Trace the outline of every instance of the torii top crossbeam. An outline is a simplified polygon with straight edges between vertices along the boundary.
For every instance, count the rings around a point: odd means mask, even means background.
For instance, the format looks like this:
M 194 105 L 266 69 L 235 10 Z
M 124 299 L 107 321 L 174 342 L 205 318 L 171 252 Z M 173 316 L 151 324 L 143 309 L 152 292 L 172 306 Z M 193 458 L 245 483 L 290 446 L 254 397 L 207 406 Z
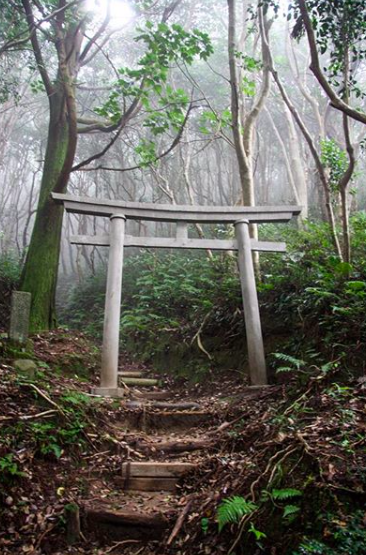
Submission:
M 95 199 L 87 197 L 75 197 L 68 195 L 53 193 L 52 198 L 58 203 L 63 204 L 68 212 L 108 217 L 118 214 L 123 214 L 127 219 L 138 220 L 147 220 L 171 222 L 179 221 L 205 223 L 234 223 L 238 220 L 245 219 L 251 223 L 272 222 L 287 222 L 294 216 L 300 214 L 302 208 L 298 206 L 259 206 L 251 207 L 237 206 L 233 207 L 227 206 L 202 206 L 159 204 L 131 202 L 103 199 Z
M 125 246 L 131 246 L 167 248 L 191 248 L 233 250 L 238 252 L 239 268 L 245 319 L 250 377 L 252 385 L 265 385 L 267 381 L 265 359 L 252 255 L 252 250 L 263 251 L 284 252 L 286 247 L 284 243 L 254 241 L 249 234 L 249 223 L 287 222 L 302 211 L 300 206 L 233 207 L 203 206 L 190 206 L 128 202 L 72 196 L 52 193 L 54 201 L 63 205 L 68 212 L 88 215 L 110 217 L 110 236 L 77 236 L 71 238 L 71 243 L 100 246 L 110 246 L 109 256 L 102 353 L 101 386 L 94 391 L 98 394 L 108 396 L 119 396 L 124 393 L 118 386 L 118 365 L 123 256 Z M 159 237 L 132 237 L 125 234 L 125 219 L 176 222 L 176 237 L 172 239 Z M 225 240 L 211 239 L 188 239 L 188 224 L 193 222 L 234 224 L 236 239 Z

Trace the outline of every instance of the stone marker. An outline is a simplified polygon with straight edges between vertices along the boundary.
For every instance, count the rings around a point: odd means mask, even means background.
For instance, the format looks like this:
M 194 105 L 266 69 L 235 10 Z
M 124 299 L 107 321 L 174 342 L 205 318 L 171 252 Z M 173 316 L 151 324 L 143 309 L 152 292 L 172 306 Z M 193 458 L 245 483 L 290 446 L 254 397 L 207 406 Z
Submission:
M 10 325 L 9 336 L 10 340 L 22 345 L 24 345 L 28 339 L 30 314 L 31 297 L 31 293 L 18 291 L 12 291 Z
M 14 368 L 19 372 L 25 375 L 29 378 L 31 379 L 35 378 L 37 367 L 36 363 L 32 360 L 28 359 L 18 359 L 13 362 L 13 364 Z

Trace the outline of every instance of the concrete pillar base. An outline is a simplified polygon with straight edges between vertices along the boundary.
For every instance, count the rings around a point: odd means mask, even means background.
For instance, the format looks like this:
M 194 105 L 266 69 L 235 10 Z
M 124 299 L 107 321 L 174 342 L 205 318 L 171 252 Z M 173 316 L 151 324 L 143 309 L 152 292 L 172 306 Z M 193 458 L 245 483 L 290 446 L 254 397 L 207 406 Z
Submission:
M 94 387 L 96 388 L 92 388 L 92 394 L 97 395 L 103 396 L 105 397 L 120 398 L 125 396 L 125 389 L 121 388 L 105 387 Z

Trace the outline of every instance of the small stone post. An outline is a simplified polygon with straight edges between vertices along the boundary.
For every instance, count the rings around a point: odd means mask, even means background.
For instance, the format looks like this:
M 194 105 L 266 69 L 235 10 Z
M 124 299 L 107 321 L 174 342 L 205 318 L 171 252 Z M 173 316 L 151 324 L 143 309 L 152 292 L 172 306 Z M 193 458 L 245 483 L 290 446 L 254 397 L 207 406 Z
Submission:
M 124 215 L 120 214 L 115 214 L 110 217 L 110 244 L 106 293 L 102 355 L 101 378 L 100 387 L 95 389 L 96 394 L 107 396 L 119 396 L 123 395 L 123 390 L 118 388 L 118 372 L 119 340 L 121 300 L 124 245 L 125 225 L 126 219 Z
M 238 245 L 238 255 L 241 286 L 247 339 L 250 379 L 251 385 L 267 385 L 267 376 L 261 325 L 253 262 L 252 256 L 251 243 L 249 232 L 249 220 L 242 219 L 235 222 L 235 228 Z
M 11 313 L 10 320 L 9 339 L 14 342 L 20 345 L 25 345 L 27 341 L 29 332 L 30 313 L 31 301 L 31 292 L 13 291 L 11 299 Z

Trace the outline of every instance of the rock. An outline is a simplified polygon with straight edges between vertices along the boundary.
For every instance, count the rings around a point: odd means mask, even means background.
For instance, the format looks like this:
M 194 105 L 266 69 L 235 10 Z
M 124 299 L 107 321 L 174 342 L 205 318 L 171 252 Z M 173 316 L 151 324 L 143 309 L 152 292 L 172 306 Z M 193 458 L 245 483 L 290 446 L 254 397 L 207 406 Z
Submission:
M 19 372 L 26 375 L 29 378 L 34 378 L 36 374 L 37 367 L 36 363 L 32 360 L 28 359 L 18 359 L 13 362 L 13 364 L 14 368 Z

